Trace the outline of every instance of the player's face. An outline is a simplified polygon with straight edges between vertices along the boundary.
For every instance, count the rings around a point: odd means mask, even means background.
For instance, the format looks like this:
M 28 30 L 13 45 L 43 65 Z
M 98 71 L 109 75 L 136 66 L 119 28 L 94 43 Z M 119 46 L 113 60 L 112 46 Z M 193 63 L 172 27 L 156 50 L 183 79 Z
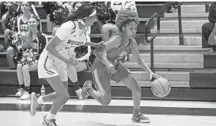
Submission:
M 132 21 L 128 23 L 124 26 L 123 25 L 123 30 L 122 28 L 123 32 L 125 32 L 126 35 L 130 38 L 134 38 L 136 34 L 137 30 L 137 26 L 138 24 L 136 22 Z
M 97 15 L 86 18 L 85 23 L 87 26 L 92 26 L 94 23 L 95 22 L 97 21 L 97 16 L 95 16 Z

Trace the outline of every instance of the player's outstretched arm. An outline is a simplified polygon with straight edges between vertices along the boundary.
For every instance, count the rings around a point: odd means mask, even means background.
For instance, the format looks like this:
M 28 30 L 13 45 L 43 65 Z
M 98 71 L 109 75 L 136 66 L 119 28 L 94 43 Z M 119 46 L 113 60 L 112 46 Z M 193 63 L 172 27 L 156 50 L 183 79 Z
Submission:
M 112 36 L 114 37 L 110 38 L 110 40 L 106 42 L 104 42 L 105 46 L 105 48 L 103 49 L 95 49 L 95 51 L 94 51 L 96 56 L 97 56 L 98 59 L 108 67 L 112 64 L 108 61 L 107 56 L 107 52 L 106 54 L 107 50 L 108 50 L 112 48 L 118 47 L 120 44 L 121 40 L 119 36 Z

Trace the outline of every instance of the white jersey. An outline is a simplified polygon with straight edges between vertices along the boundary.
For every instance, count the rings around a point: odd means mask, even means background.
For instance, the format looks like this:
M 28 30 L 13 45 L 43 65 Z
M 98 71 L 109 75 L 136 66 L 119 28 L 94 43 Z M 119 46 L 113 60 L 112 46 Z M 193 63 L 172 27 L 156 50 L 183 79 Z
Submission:
M 69 21 L 61 25 L 61 27 L 57 30 L 56 35 L 58 38 L 62 40 L 62 42 L 58 45 L 56 46 L 56 50 L 62 55 L 66 58 L 74 58 L 75 56 L 74 50 L 76 46 L 77 47 L 85 44 L 85 42 L 90 41 L 87 34 L 87 30 L 85 28 L 84 30 L 79 28 L 79 26 L 78 21 Z M 48 56 L 53 58 L 54 57 L 50 54 L 48 54 Z
M 56 35 L 58 38 L 62 40 L 62 42 L 60 43 L 55 47 L 58 52 L 67 59 L 75 57 L 75 55 L 74 51 L 75 47 L 83 45 L 87 42 L 85 41 L 90 41 L 90 38 L 88 34 L 87 33 L 87 28 L 83 30 L 82 31 L 79 27 L 78 21 L 69 21 L 59 26 L 61 27 L 57 30 Z M 54 77 L 58 75 L 59 75 L 62 81 L 64 82 L 68 80 L 67 65 L 67 64 L 49 53 L 48 52 L 47 50 L 43 50 L 38 62 L 38 77 L 41 78 L 47 78 Z

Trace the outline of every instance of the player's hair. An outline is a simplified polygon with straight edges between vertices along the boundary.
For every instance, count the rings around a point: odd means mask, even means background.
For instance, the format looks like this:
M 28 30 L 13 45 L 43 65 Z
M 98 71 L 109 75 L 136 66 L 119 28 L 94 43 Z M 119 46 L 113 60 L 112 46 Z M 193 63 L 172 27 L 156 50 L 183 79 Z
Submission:
M 139 22 L 139 18 L 137 12 L 130 9 L 123 9 L 119 10 L 119 12 L 117 14 L 116 19 L 115 23 L 116 21 L 116 26 L 118 27 L 120 31 L 122 31 L 122 27 L 132 21 L 136 22 L 138 24 Z
M 92 14 L 95 9 L 93 6 L 87 3 L 84 4 L 83 4 L 76 10 L 75 14 L 70 15 L 66 21 L 73 21 L 78 19 L 82 19 L 87 17 Z
M 103 24 L 110 23 L 115 24 L 116 13 L 115 15 L 115 13 L 110 6 L 110 2 L 106 2 L 108 3 L 106 5 L 105 2 L 101 3 L 103 2 L 99 2 L 97 2 L 102 4 L 98 6 L 96 6 L 96 8 L 98 21 L 99 21 Z

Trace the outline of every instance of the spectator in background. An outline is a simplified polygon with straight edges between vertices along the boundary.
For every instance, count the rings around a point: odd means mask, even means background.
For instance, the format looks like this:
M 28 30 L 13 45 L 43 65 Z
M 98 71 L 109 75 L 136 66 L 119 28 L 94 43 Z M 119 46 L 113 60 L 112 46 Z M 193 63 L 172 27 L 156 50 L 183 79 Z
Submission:
M 80 2 L 74 2 L 72 6 L 73 10 L 75 11 L 84 3 Z
M 28 72 L 37 70 L 37 64 L 39 57 L 45 46 L 48 40 L 47 39 L 45 35 L 40 32 L 40 21 L 36 16 L 32 15 L 30 19 L 28 21 L 28 27 L 29 27 L 27 35 L 28 39 L 28 41 L 27 42 L 22 44 L 22 46 L 20 50 L 22 50 L 21 57 L 17 65 L 17 75 L 20 88 L 16 94 L 15 95 L 20 97 L 21 100 L 26 100 L 30 98 L 30 73 Z
M 6 49 L 10 44 L 8 40 L 9 36 L 11 35 L 14 30 L 14 27 L 17 14 L 17 10 L 18 6 L 17 4 L 12 2 L 7 2 L 9 3 L 4 3 L 6 4 L 6 8 L 7 12 L 5 12 L 7 13 L 1 12 L 5 14 L 2 17 L 2 28 L 4 32 L 4 41 L 5 43 L 4 48 Z M 4 7 L 2 6 L 1 6 L 2 8 Z
M 208 38 L 208 45 L 212 46 L 213 48 L 214 49 L 210 51 L 213 52 L 214 51 L 215 53 L 216 49 L 216 27 L 215 25 L 211 33 Z
M 216 18 L 216 2 L 212 3 L 209 9 L 209 13 L 208 20 L 210 21 L 202 25 L 202 47 L 204 48 L 213 47 L 213 51 L 216 51 L 216 46 L 214 45 L 212 46 L 208 45 L 208 40 L 209 36 L 213 30 L 215 26 Z
M 18 17 L 15 24 L 15 28 L 14 28 L 17 33 L 21 34 L 21 36 L 25 36 L 25 35 L 28 30 L 28 21 L 33 13 L 38 16 L 34 7 L 30 2 L 26 2 L 26 0 L 24 3 L 23 1 L 19 7 L 18 11 L 20 11 L 21 8 L 21 14 L 22 12 L 21 16 Z M 17 49 L 12 46 L 9 46 L 7 49 L 7 60 L 10 68 L 15 68 L 16 66 L 14 60 L 14 56 L 16 55 L 17 51 Z

